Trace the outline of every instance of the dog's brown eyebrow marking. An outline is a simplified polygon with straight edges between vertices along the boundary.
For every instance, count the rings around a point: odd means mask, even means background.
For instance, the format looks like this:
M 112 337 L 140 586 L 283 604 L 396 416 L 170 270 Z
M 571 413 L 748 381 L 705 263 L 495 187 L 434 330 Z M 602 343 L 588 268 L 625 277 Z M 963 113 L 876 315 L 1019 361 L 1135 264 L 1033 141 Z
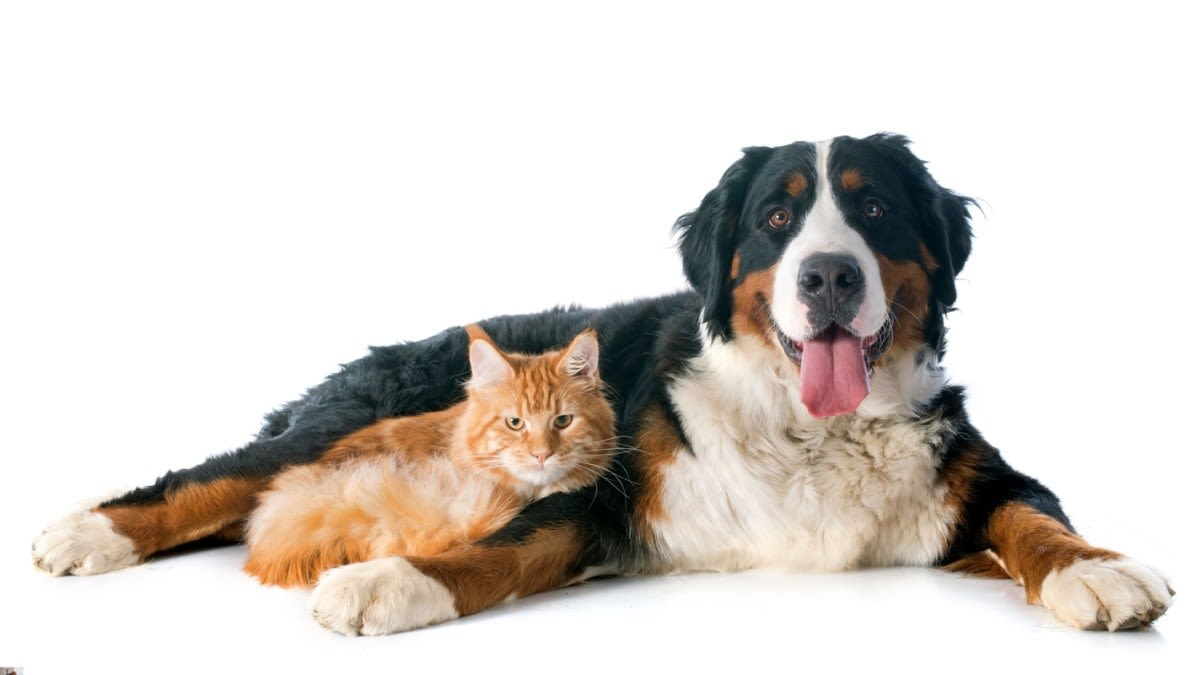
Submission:
M 853 168 L 842 171 L 840 175 L 841 186 L 846 190 L 853 192 L 859 190 L 864 186 L 865 182 L 861 173 L 858 169 Z
M 808 180 L 802 173 L 794 172 L 788 176 L 785 187 L 785 191 L 792 197 L 797 197 L 805 191 L 808 187 Z

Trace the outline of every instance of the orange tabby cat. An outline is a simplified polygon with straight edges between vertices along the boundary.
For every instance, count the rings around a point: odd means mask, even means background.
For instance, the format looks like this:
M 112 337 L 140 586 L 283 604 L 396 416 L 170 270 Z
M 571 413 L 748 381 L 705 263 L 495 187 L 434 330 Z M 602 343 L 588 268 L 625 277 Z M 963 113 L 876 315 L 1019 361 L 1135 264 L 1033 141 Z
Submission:
M 275 478 L 249 519 L 246 538 L 250 553 L 244 569 L 264 583 L 284 586 L 313 585 L 323 570 L 344 564 L 393 555 L 428 556 L 477 540 L 499 529 L 530 501 L 552 493 L 576 489 L 592 483 L 607 469 L 615 448 L 613 411 L 604 396 L 598 373 L 599 342 L 591 329 L 580 334 L 564 349 L 535 357 L 501 352 L 479 326 L 468 326 L 471 375 L 466 400 L 446 410 L 382 421 L 337 441 L 317 464 L 293 467 Z

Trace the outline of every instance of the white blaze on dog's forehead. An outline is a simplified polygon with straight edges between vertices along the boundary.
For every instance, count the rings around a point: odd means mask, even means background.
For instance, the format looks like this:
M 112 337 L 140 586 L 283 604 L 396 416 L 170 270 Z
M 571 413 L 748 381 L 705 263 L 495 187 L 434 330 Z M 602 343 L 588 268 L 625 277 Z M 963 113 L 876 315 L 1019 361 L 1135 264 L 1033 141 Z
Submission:
M 794 339 L 808 339 L 813 331 L 808 319 L 808 309 L 798 298 L 797 284 L 801 265 L 809 256 L 820 253 L 843 254 L 852 256 L 862 270 L 866 286 L 863 303 L 849 327 L 858 336 L 869 336 L 880 330 L 886 318 L 887 305 L 877 259 L 864 238 L 847 223 L 836 202 L 829 176 L 830 141 L 816 143 L 815 202 L 804 218 L 799 234 L 789 243 L 780 260 L 774 283 L 772 313 L 782 331 Z

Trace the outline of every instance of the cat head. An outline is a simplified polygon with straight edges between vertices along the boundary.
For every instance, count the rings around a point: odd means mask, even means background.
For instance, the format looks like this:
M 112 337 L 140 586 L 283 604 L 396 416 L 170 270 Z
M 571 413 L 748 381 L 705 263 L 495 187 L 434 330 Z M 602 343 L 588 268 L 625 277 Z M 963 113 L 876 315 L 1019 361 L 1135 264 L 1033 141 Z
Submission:
M 468 327 L 471 378 L 467 384 L 468 404 L 460 426 L 466 458 L 473 466 L 492 472 L 521 491 L 540 494 L 571 490 L 593 483 L 607 470 L 615 451 L 614 413 L 605 396 L 599 373 L 599 345 L 595 332 L 589 329 L 579 334 L 564 349 L 531 356 L 501 351 L 482 328 L 474 324 Z

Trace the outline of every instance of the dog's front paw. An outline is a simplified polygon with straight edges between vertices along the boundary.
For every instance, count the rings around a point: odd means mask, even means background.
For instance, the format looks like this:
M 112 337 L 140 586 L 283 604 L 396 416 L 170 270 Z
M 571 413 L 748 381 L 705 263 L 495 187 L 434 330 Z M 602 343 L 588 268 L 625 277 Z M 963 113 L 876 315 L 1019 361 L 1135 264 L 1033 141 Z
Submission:
M 322 575 L 310 599 L 309 606 L 315 619 L 326 628 L 347 635 L 381 635 L 403 631 L 457 618 L 453 597 L 445 586 L 422 573 L 400 556 L 347 565 L 330 570 Z
M 1048 574 L 1043 581 L 1041 592 L 1042 603 L 1064 622 L 1081 629 L 1092 630 L 1106 629 L 1112 631 L 1139 628 L 1147 625 L 1163 614 L 1170 605 L 1173 592 L 1161 576 L 1147 567 L 1127 558 L 1107 559 L 1084 559 Z
M 57 576 L 66 574 L 91 575 L 104 573 L 137 564 L 140 559 L 131 540 L 115 531 L 111 519 L 90 509 L 73 513 L 51 525 L 33 542 L 33 557 L 35 565 Z

